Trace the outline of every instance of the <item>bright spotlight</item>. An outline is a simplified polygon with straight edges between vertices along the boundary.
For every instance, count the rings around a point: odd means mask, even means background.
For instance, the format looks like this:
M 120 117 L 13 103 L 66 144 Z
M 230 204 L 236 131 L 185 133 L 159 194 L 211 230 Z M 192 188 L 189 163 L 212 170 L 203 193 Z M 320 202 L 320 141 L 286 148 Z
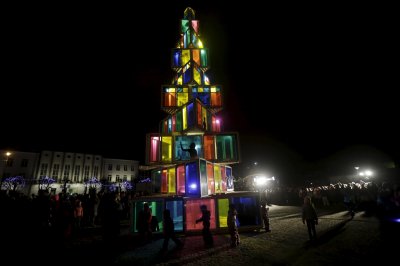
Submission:
M 264 176 L 256 176 L 254 179 L 255 184 L 258 186 L 260 186 L 265 185 L 268 179 Z

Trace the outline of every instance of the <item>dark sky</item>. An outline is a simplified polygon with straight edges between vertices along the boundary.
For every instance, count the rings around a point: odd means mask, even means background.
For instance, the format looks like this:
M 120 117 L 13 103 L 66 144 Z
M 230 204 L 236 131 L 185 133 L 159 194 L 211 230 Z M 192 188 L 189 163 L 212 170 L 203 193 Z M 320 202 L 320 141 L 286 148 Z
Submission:
M 393 66 L 398 64 L 394 57 L 398 47 L 394 15 L 390 6 L 288 5 L 277 6 L 268 4 L 259 5 L 259 1 L 246 1 L 246 5 L 230 2 L 225 6 L 215 1 L 164 1 L 161 5 L 147 1 L 137 6 L 110 5 L 52 6 L 11 6 L 4 9 L 8 14 L 2 35 L 2 135 L 0 148 L 10 148 L 28 151 L 46 149 L 77 152 L 98 153 L 106 156 L 144 161 L 145 133 L 157 132 L 159 120 L 166 116 L 160 109 L 160 85 L 171 83 L 170 54 L 179 36 L 179 22 L 186 6 L 190 6 L 195 9 L 203 42 L 210 53 L 211 69 L 207 72 L 212 83 L 223 85 L 225 108 L 221 113 L 225 131 L 239 131 L 243 164 L 258 161 L 277 171 L 304 162 L 310 163 L 330 158 L 353 147 L 366 147 L 399 162 L 400 152 L 398 121 L 399 102 L 395 92 L 399 88 L 398 73 Z

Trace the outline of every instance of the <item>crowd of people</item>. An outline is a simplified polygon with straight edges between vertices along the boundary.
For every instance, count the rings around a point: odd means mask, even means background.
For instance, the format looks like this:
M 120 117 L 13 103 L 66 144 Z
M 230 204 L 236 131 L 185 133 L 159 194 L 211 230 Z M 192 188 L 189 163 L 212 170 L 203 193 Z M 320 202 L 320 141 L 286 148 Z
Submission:
M 51 195 L 46 191 L 41 191 L 36 195 L 29 196 L 11 190 L 9 193 L 0 193 L 0 211 L 3 215 L 0 224 L 1 228 L 5 228 L 3 240 L 6 242 L 15 239 L 36 239 L 45 237 L 53 241 L 65 242 L 79 235 L 83 227 L 101 227 L 104 240 L 112 241 L 120 235 L 120 220 L 129 220 L 132 207 L 132 198 L 135 194 L 123 192 L 100 192 L 90 191 L 86 194 L 76 194 L 72 195 L 64 193 L 56 195 Z M 400 187 L 396 184 L 383 183 L 379 186 L 371 182 L 367 183 L 334 184 L 336 185 L 298 188 L 275 188 L 267 191 L 267 196 L 260 206 L 260 213 L 265 231 L 271 232 L 267 202 L 273 204 L 302 206 L 302 222 L 307 225 L 307 230 L 311 241 L 316 238 L 316 227 L 318 220 L 315 209 L 338 205 L 347 207 L 349 212 L 360 211 L 373 215 L 384 215 L 391 212 L 400 213 Z M 152 233 L 160 231 L 158 218 L 152 215 L 148 204 L 143 204 L 143 210 L 138 214 L 137 228 L 143 242 L 150 242 L 152 238 Z M 239 228 L 240 217 L 240 207 L 230 204 L 227 216 L 227 223 L 231 247 L 240 245 Z M 179 247 L 183 245 L 182 241 L 176 237 L 174 225 L 170 213 L 167 208 L 163 213 L 162 228 L 164 238 L 163 251 L 167 249 L 170 239 Z M 205 205 L 200 205 L 199 210 L 199 216 L 196 222 L 203 225 L 202 233 L 205 246 L 213 246 L 213 237 L 210 228 L 210 220 L 215 219 Z

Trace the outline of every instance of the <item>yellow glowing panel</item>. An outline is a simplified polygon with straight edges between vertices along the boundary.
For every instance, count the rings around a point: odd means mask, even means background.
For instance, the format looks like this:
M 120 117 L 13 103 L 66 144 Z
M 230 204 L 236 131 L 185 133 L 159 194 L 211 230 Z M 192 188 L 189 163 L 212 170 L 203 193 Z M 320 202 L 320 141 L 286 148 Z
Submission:
M 199 49 L 194 49 L 193 51 L 192 49 L 193 56 L 193 60 L 199 67 L 200 65 L 200 53 Z
M 229 199 L 218 199 L 218 203 L 219 221 L 219 225 L 222 229 L 222 227 L 227 227 L 227 219 L 229 207 Z
M 200 48 L 204 48 L 201 40 L 199 39 L 198 38 L 197 47 Z
M 186 49 L 184 49 L 183 51 L 182 49 L 181 63 L 182 63 L 181 65 L 183 66 L 190 61 L 190 50 Z
M 171 162 L 172 158 L 172 137 L 170 136 L 162 136 L 162 161 L 165 162 Z
M 173 93 L 176 92 L 175 88 L 169 88 L 168 91 L 169 93 Z
M 201 84 L 201 76 L 199 72 L 196 68 L 193 68 L 193 75 L 194 79 L 197 84 Z
M 177 105 L 180 106 L 181 106 L 187 103 L 189 99 L 189 96 L 187 92 L 187 88 L 186 87 L 186 92 L 184 92 L 180 93 L 182 92 L 177 93 Z M 185 91 L 185 89 L 183 90 Z
M 201 93 L 204 91 L 203 88 L 204 87 L 198 87 L 198 92 Z
M 168 193 L 176 193 L 176 181 L 175 168 L 169 168 L 168 171 Z
M 215 192 L 217 193 L 222 192 L 222 179 L 221 175 L 220 166 L 218 165 L 214 165 L 214 176 L 215 188 Z
M 186 130 L 187 128 L 187 113 L 186 108 L 184 108 L 182 109 L 183 119 L 183 130 Z
M 216 87 L 211 87 L 211 92 L 216 92 Z

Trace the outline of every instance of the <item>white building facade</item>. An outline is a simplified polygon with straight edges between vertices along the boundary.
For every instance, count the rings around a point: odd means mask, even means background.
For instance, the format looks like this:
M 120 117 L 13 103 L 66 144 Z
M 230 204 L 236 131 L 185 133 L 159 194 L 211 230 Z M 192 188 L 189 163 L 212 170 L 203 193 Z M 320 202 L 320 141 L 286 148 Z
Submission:
M 132 181 L 138 177 L 139 169 L 139 162 L 134 160 L 104 158 L 100 155 L 54 151 L 45 150 L 40 153 L 32 153 L 13 151 L 7 151 L 1 150 L 0 152 L 4 157 L 4 161 L 1 165 L 0 172 L 3 177 L 15 176 L 19 175 L 24 177 L 29 182 L 28 187 L 24 192 L 31 194 L 37 194 L 40 185 L 39 180 L 46 177 L 56 180 L 49 188 L 52 193 L 61 193 L 64 188 L 67 192 L 81 194 L 86 192 L 85 182 L 90 179 L 95 178 L 110 186 L 114 185 L 120 189 L 124 189 L 119 185 L 124 181 Z
M 39 153 L 28 152 L 14 151 L 4 150 L 0 150 L 1 161 L 0 166 L 0 170 L 1 180 L 4 180 L 9 177 L 21 176 L 26 180 L 31 180 L 35 177 L 39 160 Z M 25 186 L 23 190 L 24 193 L 29 193 L 29 186 Z

